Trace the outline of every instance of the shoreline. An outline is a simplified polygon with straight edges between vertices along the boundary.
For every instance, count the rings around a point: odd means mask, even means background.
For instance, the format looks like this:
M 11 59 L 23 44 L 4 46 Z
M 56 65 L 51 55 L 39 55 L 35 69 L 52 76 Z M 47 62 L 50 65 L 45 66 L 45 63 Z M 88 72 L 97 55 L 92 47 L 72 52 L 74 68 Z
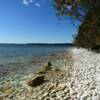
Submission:
M 27 68 L 25 71 L 27 71 L 25 74 L 21 74 L 21 76 L 18 72 L 15 76 L 15 74 L 9 75 L 4 78 L 5 77 L 0 78 L 0 100 L 6 99 L 9 100 L 17 99 L 18 100 L 26 100 L 24 99 L 31 100 L 42 100 L 42 96 L 42 95 L 48 91 L 48 86 L 49 84 L 50 88 L 52 84 L 53 86 L 59 82 L 60 80 L 61 79 L 62 79 L 65 74 L 66 71 L 64 69 L 66 61 L 64 61 L 65 57 L 64 54 L 65 56 L 65 52 L 64 53 L 55 55 L 56 56 L 53 55 L 51 56 L 55 56 L 52 58 L 50 55 L 51 58 L 48 58 L 46 62 L 45 60 L 45 64 L 48 60 L 49 59 L 52 64 L 52 67 L 53 69 L 56 68 L 60 69 L 60 71 L 56 71 L 52 70 L 46 73 L 46 79 L 50 79 L 42 85 L 39 86 L 35 88 L 34 89 L 36 89 L 37 90 L 35 91 L 34 92 L 32 87 L 30 87 L 27 85 L 27 81 L 33 78 L 35 75 L 31 68 L 30 67 L 28 71 Z M 38 88 L 42 88 L 40 87 L 44 88 L 47 87 L 46 89 L 47 89 L 41 96 L 37 96 L 41 98 L 41 99 L 37 98 L 32 98 L 36 95 L 40 92 L 41 92 L 45 91 L 41 89 L 40 91 L 39 89 L 37 93 L 36 91 L 37 91 Z M 44 62 L 43 61 L 41 65 L 38 66 L 43 66 Z M 70 55 L 68 54 L 66 54 L 66 55 Z M 36 92 L 36 94 L 34 94 L 35 92 Z M 27 93 L 27 98 L 26 96 Z M 30 93 L 31 91 L 31 95 Z
M 0 78 L 3 77 L 10 76 L 10 75 L 19 73 L 20 74 L 25 74 L 26 72 L 30 73 L 34 73 L 35 72 L 40 68 L 47 62 L 49 61 L 52 62 L 55 67 L 61 67 L 59 61 L 60 61 L 62 65 L 63 61 L 65 52 L 66 53 L 68 52 L 66 51 L 62 52 L 59 52 L 55 54 L 56 53 L 52 54 L 46 55 L 38 57 L 34 57 L 33 59 L 29 59 L 31 60 L 27 62 L 17 63 L 16 62 L 3 65 L 0 65 Z M 57 62 L 56 61 L 58 61 L 58 65 Z M 23 69 L 23 71 L 20 70 Z M 29 72 L 32 71 L 34 72 Z
M 54 60 L 56 61 L 54 62 L 50 62 L 54 64 L 53 65 L 52 68 L 54 69 L 55 67 L 55 63 L 60 66 L 59 70 L 53 70 L 48 71 L 45 75 L 45 78 L 46 82 L 45 82 L 39 86 L 33 88 L 27 85 L 27 81 L 32 79 L 34 75 L 35 74 L 31 72 L 24 76 L 20 78 L 17 76 L 16 75 L 16 80 L 11 78 L 13 80 L 5 81 L 7 82 L 3 85 L 4 89 L 0 84 L 0 100 L 4 100 L 1 98 L 4 98 L 8 100 L 16 100 L 14 99 L 21 100 L 99 100 L 100 98 L 100 54 L 97 54 L 87 50 L 81 48 L 81 49 L 74 48 L 70 51 L 72 55 L 65 54 L 63 55 L 63 59 Z M 59 61 L 61 60 L 61 62 Z M 62 66 L 64 67 L 61 67 Z M 53 78 L 50 78 L 51 77 Z

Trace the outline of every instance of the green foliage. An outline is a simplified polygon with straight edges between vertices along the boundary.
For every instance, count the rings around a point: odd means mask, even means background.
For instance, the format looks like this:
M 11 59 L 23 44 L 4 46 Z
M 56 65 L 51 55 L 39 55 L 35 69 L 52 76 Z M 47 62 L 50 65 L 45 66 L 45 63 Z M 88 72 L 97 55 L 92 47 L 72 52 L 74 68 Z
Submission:
M 76 37 L 75 36 L 75 41 L 73 42 L 77 45 L 76 46 L 88 48 L 91 48 L 98 44 L 100 44 L 100 6 L 98 6 L 96 7 L 87 13 L 86 17 L 85 17 L 83 22 L 81 26 L 79 27 L 79 31 Z
M 69 16 L 74 19 L 81 21 L 83 21 L 86 13 L 90 10 L 99 5 L 100 5 L 100 0 L 54 0 L 54 6 L 57 12 L 57 15 L 62 16 Z
M 91 48 L 96 45 L 99 44 L 100 44 L 100 0 L 54 0 L 54 6 L 57 12 L 57 15 L 63 17 L 68 16 L 75 20 L 77 20 L 81 21 L 82 24 L 81 25 L 79 28 L 78 34 L 74 37 L 74 42 L 76 46 L 81 47 L 87 48 Z

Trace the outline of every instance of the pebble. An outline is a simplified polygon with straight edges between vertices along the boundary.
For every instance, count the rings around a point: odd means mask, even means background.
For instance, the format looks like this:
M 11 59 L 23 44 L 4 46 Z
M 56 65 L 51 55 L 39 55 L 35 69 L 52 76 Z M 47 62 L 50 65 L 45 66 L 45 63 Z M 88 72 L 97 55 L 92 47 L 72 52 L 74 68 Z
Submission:
M 47 93 L 45 93 L 44 92 L 43 97 L 45 97 L 49 94 Z
M 1 95 L 0 93 L 0 97 L 6 97 L 10 94 L 8 93 L 2 93 Z
M 62 98 L 64 99 L 62 100 L 70 100 L 71 98 L 66 96 Z
M 43 97 L 42 96 L 38 96 L 38 100 L 43 100 Z
M 52 94 L 51 97 L 53 98 L 57 97 L 56 94 Z
M 53 94 L 59 91 L 55 89 L 51 91 L 51 94 Z
M 69 89 L 66 88 L 64 91 L 64 94 L 66 94 L 70 92 Z
M 13 88 L 10 88 L 4 91 L 6 93 L 11 93 L 15 91 L 15 88 L 11 87 Z
M 67 96 L 65 100 L 72 100 L 70 96 Z
M 55 87 L 52 85 L 50 86 L 49 86 L 48 90 L 50 91 Z
M 90 95 L 86 94 L 84 94 L 82 95 L 80 100 L 91 100 L 92 99 Z
M 40 90 L 38 94 L 40 95 L 43 94 L 43 91 Z
M 51 99 L 53 98 L 47 97 L 43 100 L 53 100 Z
M 95 86 L 93 86 L 89 89 L 92 90 L 96 89 L 95 88 Z
M 20 100 L 25 100 L 27 98 L 24 96 L 17 96 L 17 99 Z

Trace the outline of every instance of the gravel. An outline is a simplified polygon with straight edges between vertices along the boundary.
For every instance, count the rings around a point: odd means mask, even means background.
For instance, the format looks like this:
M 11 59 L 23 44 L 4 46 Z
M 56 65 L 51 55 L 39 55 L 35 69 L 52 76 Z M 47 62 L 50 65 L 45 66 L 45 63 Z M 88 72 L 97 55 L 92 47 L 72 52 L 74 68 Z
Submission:
M 73 100 L 100 100 L 100 54 L 95 53 L 82 48 L 80 49 L 75 48 L 72 50 L 74 62 L 73 69 L 73 74 L 71 78 L 71 83 L 73 83 L 73 88 L 72 86 L 73 91 L 76 91 L 77 92 L 76 97 L 77 98 Z

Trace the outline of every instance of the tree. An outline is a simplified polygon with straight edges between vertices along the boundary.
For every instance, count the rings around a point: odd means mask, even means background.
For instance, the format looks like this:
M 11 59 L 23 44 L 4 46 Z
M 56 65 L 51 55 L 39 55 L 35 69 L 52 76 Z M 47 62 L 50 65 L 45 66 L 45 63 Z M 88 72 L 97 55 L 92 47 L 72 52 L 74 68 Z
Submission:
M 98 43 L 96 42 L 99 41 L 100 43 L 100 0 L 54 0 L 54 6 L 57 11 L 57 16 L 61 17 L 65 17 L 68 16 L 73 20 L 77 20 L 81 22 L 82 23 L 80 27 L 79 28 L 78 34 L 75 37 L 74 43 L 78 46 L 84 47 L 86 48 L 90 48 Z
M 77 46 L 81 46 L 86 48 L 90 48 L 98 44 L 99 42 L 100 44 L 100 7 L 98 7 L 94 9 L 93 10 L 88 12 L 85 17 L 84 20 L 81 25 L 79 29 L 78 35 L 76 37 L 75 41 L 74 41 Z

